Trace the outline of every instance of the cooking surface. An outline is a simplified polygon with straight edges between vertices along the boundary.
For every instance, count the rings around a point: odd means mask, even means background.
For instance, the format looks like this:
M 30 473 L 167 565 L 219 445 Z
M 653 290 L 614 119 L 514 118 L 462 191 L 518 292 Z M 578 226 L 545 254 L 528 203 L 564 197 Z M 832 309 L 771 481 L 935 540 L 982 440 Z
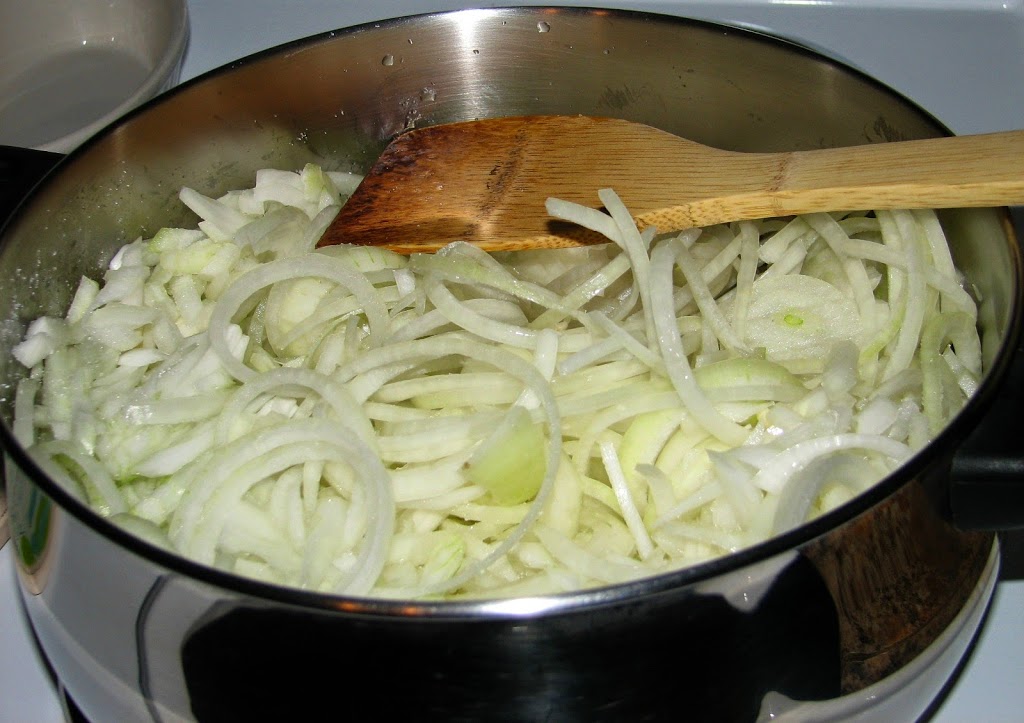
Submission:
M 957 133 L 978 133 L 1019 127 L 1024 116 L 1024 89 L 999 79 L 1024 77 L 1024 5 L 990 0 L 876 0 L 856 4 L 833 0 L 811 3 L 800 0 L 742 0 L 735 2 L 635 0 L 602 4 L 725 21 L 761 29 L 798 40 L 861 69 L 905 93 Z M 454 0 L 382 0 L 366 4 L 319 0 L 190 0 L 192 38 L 182 74 L 184 80 L 248 54 L 317 32 L 382 18 L 429 11 L 454 9 L 468 4 Z M 1024 720 L 1024 689 L 1019 682 L 1019 671 L 1024 669 L 1024 533 L 1005 536 L 1003 570 L 988 619 L 961 675 L 930 720 L 939 723 L 981 720 L 996 722 Z M 56 691 L 34 646 L 17 597 L 10 545 L 0 550 L 0 723 L 32 721 L 43 723 L 65 720 Z

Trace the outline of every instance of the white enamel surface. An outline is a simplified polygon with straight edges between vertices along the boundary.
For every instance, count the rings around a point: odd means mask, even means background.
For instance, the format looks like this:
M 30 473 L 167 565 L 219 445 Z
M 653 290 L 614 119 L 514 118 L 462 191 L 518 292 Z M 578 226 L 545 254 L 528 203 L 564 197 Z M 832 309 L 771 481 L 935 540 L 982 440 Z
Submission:
M 738 0 L 690 0 L 675 2 L 624 0 L 619 2 L 561 3 L 631 8 L 730 22 L 769 31 L 799 41 L 866 71 L 915 100 L 957 133 L 969 133 L 1018 128 L 1024 118 L 1024 36 L 1024 3 L 992 0 Z M 372 4 L 335 0 L 190 0 L 191 40 L 181 73 L 184 80 L 248 54 L 333 28 L 407 14 L 459 8 L 471 4 L 454 0 L 378 0 Z M 1020 671 L 1024 670 L 1024 580 L 1002 580 L 996 585 L 991 608 L 962 675 L 930 723 L 1007 722 L 1024 720 L 1024 685 L 1020 685 Z M 56 695 L 34 647 L 17 598 L 10 545 L 0 549 L 0 723 L 54 723 L 64 720 Z M 970 628 L 969 619 L 949 634 L 959 643 Z M 57 6 L 90 4 L 81 0 L 23 4 Z M 24 3 L 0 2 L 0 37 L 7 7 Z M 527 1 L 485 4 L 549 4 Z M 892 720 L 879 714 L 862 720 Z M 104 5 L 118 4 L 113 0 L 102 0 Z
M 0 143 L 63 152 L 68 152 L 122 114 L 177 82 L 188 38 L 187 5 L 183 0 L 49 0 L 45 2 L 12 2 L 0 4 Z

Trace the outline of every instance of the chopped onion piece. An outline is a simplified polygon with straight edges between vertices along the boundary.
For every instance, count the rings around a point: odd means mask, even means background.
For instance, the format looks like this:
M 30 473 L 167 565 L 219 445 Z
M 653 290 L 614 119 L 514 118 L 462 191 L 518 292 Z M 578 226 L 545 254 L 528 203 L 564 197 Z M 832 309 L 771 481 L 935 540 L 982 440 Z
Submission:
M 544 594 L 632 580 L 737 551 L 844 504 L 904 462 L 965 405 L 984 375 L 975 301 L 961 284 L 942 226 L 930 210 L 827 213 L 693 229 L 671 235 L 638 226 L 612 188 L 596 194 L 602 210 L 552 197 L 545 205 L 552 216 L 602 233 L 609 243 L 576 249 L 490 255 L 467 243 L 452 243 L 436 254 L 403 256 L 381 248 L 314 245 L 360 178 L 309 164 L 297 170 L 261 169 L 253 187 L 210 197 L 185 187 L 178 198 L 200 218 L 196 228 L 167 228 L 121 247 L 99 282 L 83 277 L 64 317 L 42 317 L 29 324 L 13 355 L 28 371 L 15 390 L 13 432 L 44 471 L 103 516 L 149 542 L 211 565 L 268 582 L 345 595 L 444 599 Z

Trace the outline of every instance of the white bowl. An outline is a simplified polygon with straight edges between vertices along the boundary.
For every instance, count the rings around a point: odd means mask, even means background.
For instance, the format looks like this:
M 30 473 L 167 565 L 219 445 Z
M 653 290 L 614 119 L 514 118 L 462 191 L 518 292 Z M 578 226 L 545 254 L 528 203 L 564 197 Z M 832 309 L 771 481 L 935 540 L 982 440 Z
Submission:
M 43 2 L 0 2 L 0 144 L 49 150 L 66 153 L 124 113 L 177 83 L 189 34 L 187 3 L 183 0 L 47 0 Z

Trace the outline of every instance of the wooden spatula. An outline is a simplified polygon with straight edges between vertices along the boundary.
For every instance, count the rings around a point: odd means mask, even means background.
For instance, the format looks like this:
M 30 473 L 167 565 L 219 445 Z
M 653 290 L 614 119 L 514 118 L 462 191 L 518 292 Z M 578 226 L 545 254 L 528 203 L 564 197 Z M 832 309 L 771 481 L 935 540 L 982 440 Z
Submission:
M 615 189 L 642 228 L 651 225 L 666 232 L 723 222 L 809 212 L 907 208 L 940 208 L 1013 205 L 1024 203 L 1024 130 L 785 153 L 732 152 L 709 147 L 642 124 L 616 119 L 575 116 L 526 116 L 489 119 L 425 127 L 398 135 L 387 147 L 320 241 L 319 246 L 342 243 L 384 246 L 405 253 L 433 251 L 454 240 L 467 240 L 489 251 L 570 246 L 606 240 L 573 224 L 554 221 L 546 214 L 544 201 L 551 196 L 598 207 L 597 190 Z

